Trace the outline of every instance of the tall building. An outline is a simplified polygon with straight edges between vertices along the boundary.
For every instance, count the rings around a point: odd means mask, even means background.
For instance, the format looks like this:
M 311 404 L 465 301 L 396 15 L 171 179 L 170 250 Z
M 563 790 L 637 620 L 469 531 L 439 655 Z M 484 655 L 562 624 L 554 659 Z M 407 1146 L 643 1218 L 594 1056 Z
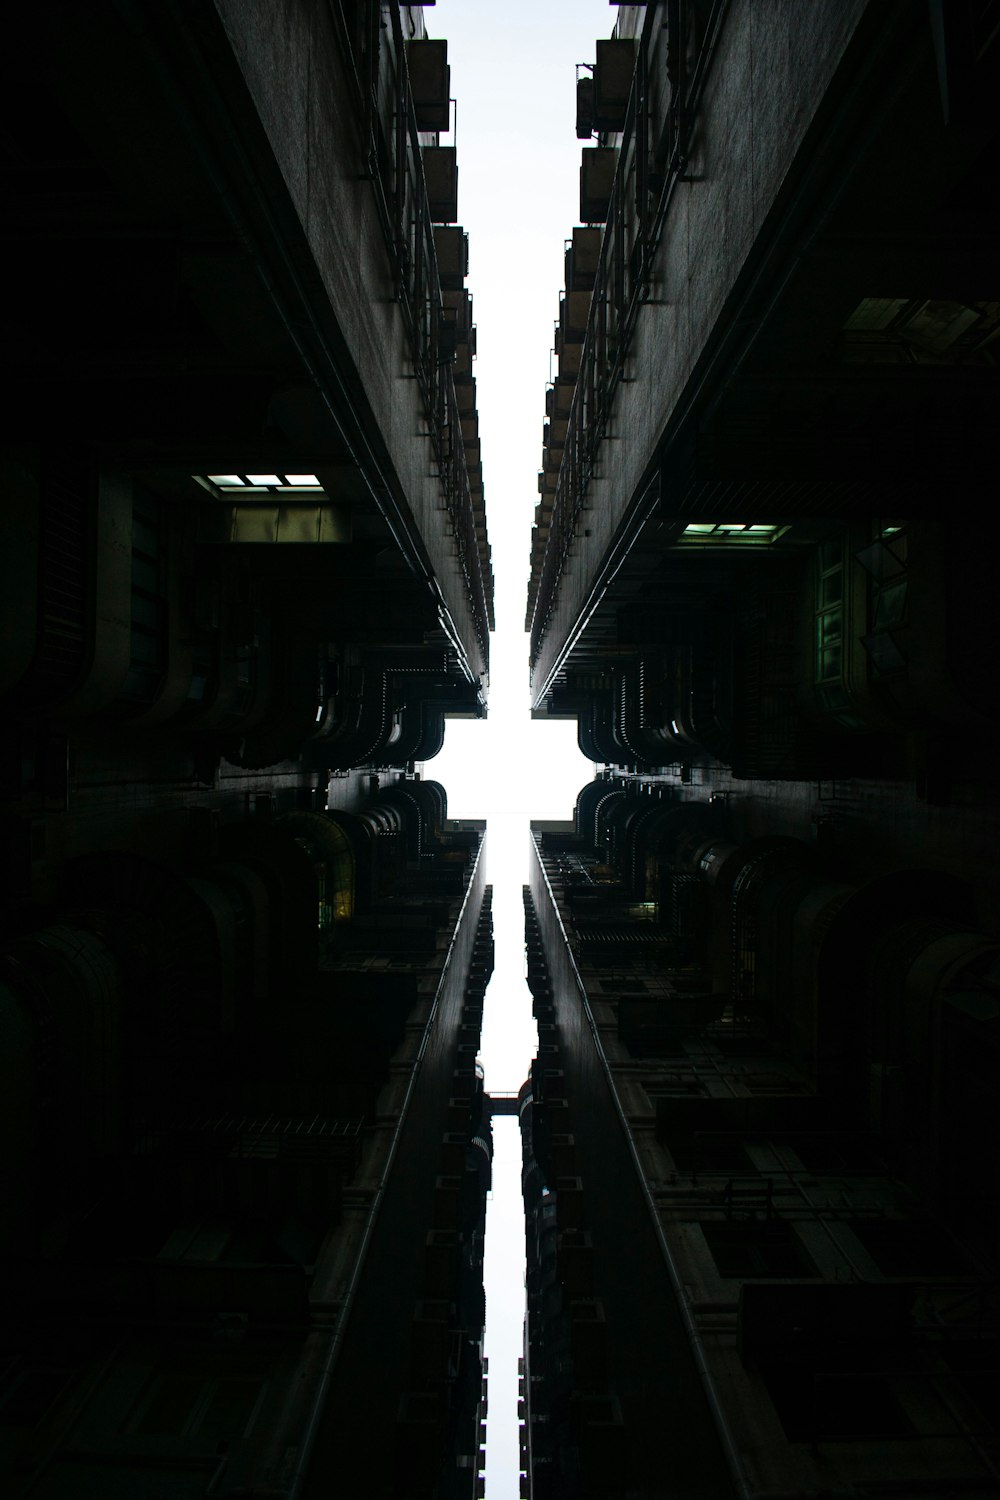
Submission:
M 582 218 L 568 243 L 529 589 L 534 714 L 578 719 L 580 748 L 603 770 L 580 792 L 573 826 L 535 825 L 525 940 L 540 1048 L 521 1096 L 528 1259 L 523 1493 L 536 1496 L 996 1495 L 1000 1490 L 995 1404 L 1000 1358 L 1000 1185 L 995 1164 L 1000 901 L 991 550 L 955 547 L 955 519 L 988 485 L 998 397 L 992 257 L 1000 31 L 988 6 L 818 3 L 806 7 L 727 4 L 627 6 L 578 85 Z
M 481 1485 L 483 1219 L 491 1156 L 489 1110 L 475 1056 L 493 945 L 481 826 L 451 827 L 442 788 L 414 770 L 440 747 L 446 715 L 485 715 L 492 588 L 478 448 L 466 235 L 459 224 L 446 43 L 428 38 L 419 5 L 96 2 L 40 6 L 8 20 L 2 98 L 5 352 L 12 377 L 2 420 L 2 865 L 3 1157 L 0 1490 L 38 1500 L 353 1493 L 471 1498 Z
M 240 791 L 231 776 L 296 762 L 300 786 L 364 765 L 406 767 L 440 748 L 444 714 L 484 714 L 492 589 L 478 450 L 466 236 L 457 223 L 455 148 L 438 143 L 450 112 L 446 44 L 425 38 L 419 7 L 290 5 L 272 27 L 270 7 L 248 4 L 136 6 L 109 4 L 54 6 L 12 28 L 4 109 L 6 337 L 20 374 L 5 412 L 4 680 L 8 781 L 27 813 L 67 801 L 67 741 L 74 789 L 117 775 Z
M 30 1496 L 320 1494 L 339 1484 L 389 1494 L 473 1496 L 479 1464 L 483 1221 L 491 1155 L 488 1107 L 475 1057 L 493 946 L 480 831 L 447 832 L 442 791 L 434 782 L 399 781 L 351 814 L 299 811 L 227 821 L 171 861 L 105 848 L 66 863 L 60 901 L 25 918 L 4 952 L 4 1380 L 0 1410 L 6 1494 Z
M 900 805 L 866 817 L 861 796 L 799 835 L 751 832 L 756 798 L 748 792 L 713 801 L 669 782 L 608 777 L 581 792 L 574 829 L 535 831 L 527 936 L 529 975 L 541 1045 L 522 1099 L 528 1251 L 527 1420 L 534 1496 L 786 1494 L 997 1494 L 995 1395 L 1000 1355 L 996 1134 L 999 933 L 981 922 L 984 883 L 971 851 L 963 875 Z
M 600 142 L 582 147 L 580 225 L 571 232 L 556 340 L 558 376 L 546 395 L 547 417 L 528 599 L 534 713 L 578 717 L 582 749 L 595 762 L 654 767 L 711 756 L 745 777 L 912 776 L 932 794 L 955 773 L 952 739 L 959 732 L 973 757 L 997 735 L 991 632 L 982 617 L 992 581 L 989 549 L 954 547 L 954 514 L 983 491 L 997 415 L 996 319 L 989 268 L 998 229 L 992 171 L 1000 51 L 990 13 L 979 6 L 820 3 L 805 8 L 735 4 L 622 7 L 615 38 L 598 45 L 595 71 L 579 83 L 578 132 Z

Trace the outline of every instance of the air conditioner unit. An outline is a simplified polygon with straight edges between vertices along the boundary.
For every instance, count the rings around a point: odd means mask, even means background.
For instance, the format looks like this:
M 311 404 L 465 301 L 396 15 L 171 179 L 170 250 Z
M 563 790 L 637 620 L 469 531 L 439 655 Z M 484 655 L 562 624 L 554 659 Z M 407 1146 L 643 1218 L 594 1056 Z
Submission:
M 580 180 L 580 217 L 588 225 L 606 222 L 617 168 L 618 152 L 615 148 L 593 147 L 584 149 L 582 153 Z
M 592 136 L 594 128 L 594 82 L 591 76 L 584 75 L 577 79 L 576 90 L 576 134 L 579 139 L 588 139 Z
M 407 60 L 411 92 L 418 131 L 436 132 L 449 130 L 450 122 L 450 69 L 447 62 L 447 42 L 443 40 L 413 39 L 406 44 Z
M 624 130 L 635 65 L 635 42 L 631 39 L 598 40 L 593 85 L 593 122 L 596 130 L 617 132 Z
M 459 291 L 463 290 L 463 282 L 468 273 L 468 236 L 461 226 L 449 224 L 434 227 L 435 252 L 441 286 L 445 290 Z
M 424 146 L 421 152 L 430 216 L 434 224 L 454 224 L 457 219 L 457 181 L 458 177 L 456 148 L 449 146 Z

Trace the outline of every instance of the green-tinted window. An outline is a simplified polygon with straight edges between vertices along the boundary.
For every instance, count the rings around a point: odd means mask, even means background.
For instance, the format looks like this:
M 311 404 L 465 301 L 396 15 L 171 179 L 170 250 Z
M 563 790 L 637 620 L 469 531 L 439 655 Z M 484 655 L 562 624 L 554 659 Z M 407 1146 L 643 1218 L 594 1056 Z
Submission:
M 832 642 L 841 640 L 842 635 L 842 612 L 840 608 L 825 610 L 819 617 L 819 645 L 828 645 Z
M 822 578 L 820 584 L 820 603 L 824 608 L 841 602 L 843 586 L 842 571 L 839 567 L 836 571 Z
M 842 672 L 842 646 L 838 644 L 820 650 L 818 660 L 818 677 L 821 682 L 839 680 Z
M 819 707 L 847 729 L 862 729 L 862 720 L 846 710 L 850 708 L 850 698 L 844 686 L 844 637 L 847 621 L 844 606 L 844 546 L 839 539 L 821 542 L 817 553 L 816 620 L 816 641 L 813 674 Z
M 902 624 L 906 611 L 907 581 L 901 581 L 879 589 L 875 606 L 873 626 L 875 630 L 885 629 Z
M 789 528 L 783 525 L 767 523 L 748 523 L 732 522 L 710 523 L 689 523 L 680 538 L 681 544 L 746 545 L 765 546 L 781 538 Z

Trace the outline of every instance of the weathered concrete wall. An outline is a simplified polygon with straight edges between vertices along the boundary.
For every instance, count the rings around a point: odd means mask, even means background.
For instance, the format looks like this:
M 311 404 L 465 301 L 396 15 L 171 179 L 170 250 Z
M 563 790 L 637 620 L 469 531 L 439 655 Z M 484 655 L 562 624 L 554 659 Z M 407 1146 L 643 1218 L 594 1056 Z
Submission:
M 450 951 L 442 956 L 444 961 L 408 1107 L 401 1126 L 397 1153 L 389 1168 L 379 1163 L 385 1187 L 373 1237 L 344 1335 L 305 1488 L 306 1496 L 348 1492 L 382 1494 L 392 1477 L 393 1433 L 402 1395 L 415 1385 L 410 1368 L 410 1336 L 415 1306 L 426 1281 L 424 1239 L 433 1222 L 434 1183 L 441 1170 L 442 1137 L 447 1127 L 447 1103 L 453 1093 L 460 1021 L 484 892 L 486 858 L 484 837 L 457 919 Z M 405 1062 L 392 1064 L 400 1090 L 405 1084 Z M 416 1036 L 403 1046 L 417 1047 Z
M 419 388 L 410 363 L 402 309 L 394 297 L 389 263 L 372 183 L 362 175 L 354 90 L 346 77 L 327 8 L 304 0 L 292 0 L 277 6 L 267 0 L 217 0 L 218 8 L 294 206 L 368 402 L 379 423 L 395 472 L 474 671 L 485 671 L 452 539 L 446 533 L 446 518 Z
M 559 663 L 591 582 L 641 484 L 647 482 L 659 443 L 677 413 L 754 246 L 867 5 L 867 0 L 811 0 L 806 6 L 785 0 L 733 0 L 709 73 L 693 139 L 687 182 L 678 184 L 656 257 L 650 302 L 640 310 L 624 380 L 618 387 L 610 432 L 599 450 L 597 473 L 588 490 L 588 509 L 571 557 L 562 576 L 557 604 L 534 672 L 535 700 Z
M 732 1495 L 732 1483 L 698 1375 L 641 1184 L 567 944 L 555 896 L 532 839 L 529 880 L 553 993 L 559 1047 L 584 1203 L 584 1226 L 592 1234 L 595 1292 L 604 1304 L 607 1321 L 609 1385 L 620 1401 L 625 1429 L 623 1490 L 672 1495 L 679 1500 L 708 1500 Z

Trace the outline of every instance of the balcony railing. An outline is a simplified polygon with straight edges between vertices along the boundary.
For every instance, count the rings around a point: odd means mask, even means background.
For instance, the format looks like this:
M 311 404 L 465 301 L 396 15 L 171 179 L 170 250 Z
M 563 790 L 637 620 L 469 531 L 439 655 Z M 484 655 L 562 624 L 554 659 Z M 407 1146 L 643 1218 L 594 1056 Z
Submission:
M 648 5 L 638 45 L 632 89 L 624 124 L 579 371 L 570 408 L 565 444 L 556 488 L 551 527 L 535 597 L 529 603 L 532 666 L 536 661 L 555 607 L 560 581 L 583 514 L 601 443 L 605 436 L 637 319 L 650 294 L 652 266 L 677 186 L 686 179 L 689 145 L 697 120 L 708 71 L 728 7 L 728 0 L 667 0 L 667 4 Z

